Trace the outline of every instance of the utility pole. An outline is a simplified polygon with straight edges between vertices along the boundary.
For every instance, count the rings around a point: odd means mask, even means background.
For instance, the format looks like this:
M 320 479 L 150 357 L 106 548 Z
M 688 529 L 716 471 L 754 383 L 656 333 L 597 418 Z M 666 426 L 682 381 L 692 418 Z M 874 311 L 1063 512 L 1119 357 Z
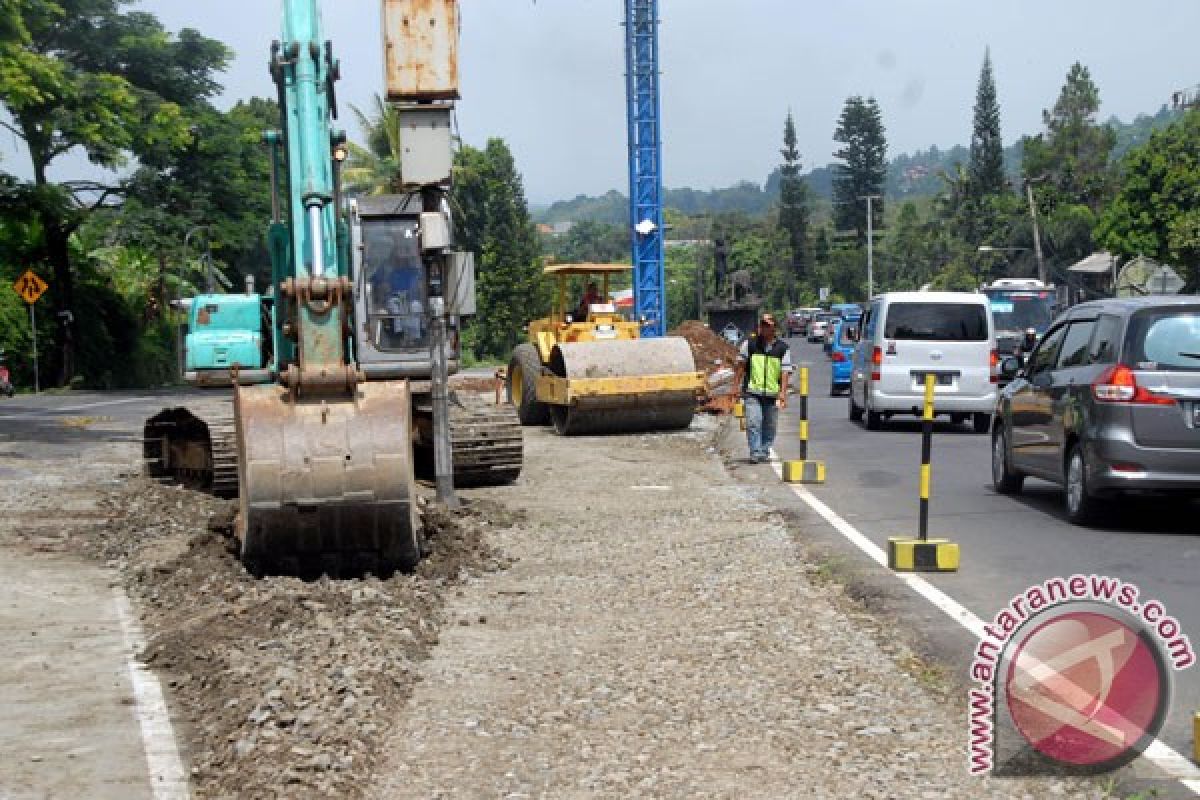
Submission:
M 870 301 L 873 295 L 873 201 L 881 199 L 881 195 L 867 195 L 858 197 L 859 200 L 865 200 L 867 204 L 867 294 L 867 300 Z
M 1036 207 L 1032 190 L 1032 180 L 1027 178 L 1024 182 L 1032 221 L 1035 255 L 1038 272 L 1038 278 L 1040 282 L 1045 283 L 1047 279 L 1046 269 L 1041 245 L 1039 228 Z

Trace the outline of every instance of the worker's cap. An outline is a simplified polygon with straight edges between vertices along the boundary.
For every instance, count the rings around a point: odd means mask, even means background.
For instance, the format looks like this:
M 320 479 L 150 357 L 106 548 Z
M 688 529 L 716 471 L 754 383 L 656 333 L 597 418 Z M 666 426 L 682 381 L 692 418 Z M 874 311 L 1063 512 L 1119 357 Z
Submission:
M 775 326 L 776 322 L 774 316 L 769 313 L 765 313 L 761 315 L 759 322 L 763 325 Z

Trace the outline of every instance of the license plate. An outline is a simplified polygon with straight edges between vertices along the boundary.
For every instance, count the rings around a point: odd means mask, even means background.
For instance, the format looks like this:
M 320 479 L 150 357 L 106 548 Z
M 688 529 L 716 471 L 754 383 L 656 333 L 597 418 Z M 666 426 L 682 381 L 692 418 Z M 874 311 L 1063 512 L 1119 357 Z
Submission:
M 947 373 L 935 373 L 935 385 L 940 386 L 952 386 L 954 381 L 954 375 Z M 924 373 L 914 373 L 914 379 L 917 385 L 923 387 L 926 379 Z

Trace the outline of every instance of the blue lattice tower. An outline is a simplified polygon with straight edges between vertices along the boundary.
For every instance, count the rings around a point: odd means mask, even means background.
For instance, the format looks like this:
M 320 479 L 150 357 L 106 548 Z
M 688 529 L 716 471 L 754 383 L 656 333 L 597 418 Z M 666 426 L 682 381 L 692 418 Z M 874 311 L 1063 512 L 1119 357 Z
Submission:
M 658 53 L 658 0 L 625 0 L 627 104 L 630 192 L 630 218 L 634 272 L 633 288 L 635 312 L 643 321 L 643 336 L 656 337 L 664 335 L 666 327 L 666 309 L 663 240 L 660 108 Z

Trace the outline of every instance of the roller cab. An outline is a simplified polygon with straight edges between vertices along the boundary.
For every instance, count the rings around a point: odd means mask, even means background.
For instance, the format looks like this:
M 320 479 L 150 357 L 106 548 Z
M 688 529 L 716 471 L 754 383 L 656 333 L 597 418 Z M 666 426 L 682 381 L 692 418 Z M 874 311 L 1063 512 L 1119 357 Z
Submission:
M 569 264 L 547 266 L 544 272 L 558 283 L 552 315 L 529 324 L 529 342 L 516 348 L 507 373 L 509 395 L 524 425 L 551 423 L 559 434 L 608 433 L 680 429 L 689 427 L 703 383 L 703 374 L 696 370 L 689 344 L 680 337 L 641 339 L 639 322 L 627 319 L 610 300 L 610 279 L 633 269 L 625 264 Z

